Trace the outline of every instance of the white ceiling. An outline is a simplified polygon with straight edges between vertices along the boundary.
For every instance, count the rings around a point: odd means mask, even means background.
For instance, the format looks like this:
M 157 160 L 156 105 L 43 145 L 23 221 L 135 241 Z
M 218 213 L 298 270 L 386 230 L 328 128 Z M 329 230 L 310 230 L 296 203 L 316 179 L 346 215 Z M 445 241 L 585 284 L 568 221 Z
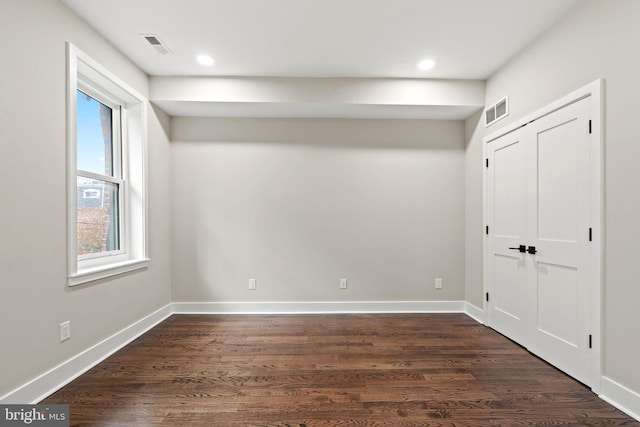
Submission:
M 72 9 L 149 75 L 174 76 L 209 75 L 214 76 L 355 77 L 485 79 L 547 28 L 579 0 L 62 0 Z M 172 52 L 163 56 L 150 46 L 139 34 L 157 34 Z M 215 65 L 209 68 L 196 64 L 195 55 L 205 52 L 215 58 Z M 438 64 L 430 71 L 419 71 L 415 65 L 424 58 L 434 59 Z
M 195 80 L 195 76 L 265 79 L 289 77 L 312 78 L 325 77 L 367 81 L 374 79 L 455 79 L 485 80 L 528 44 L 542 33 L 579 0 L 61 0 L 150 76 L 180 76 Z M 236 117 L 341 117 L 348 118 L 465 119 L 482 108 L 483 102 L 434 104 L 424 100 L 414 103 L 393 103 L 387 99 L 351 104 L 330 99 L 318 104 L 311 98 L 282 103 L 278 101 L 279 94 L 272 91 L 273 99 L 263 100 L 250 99 L 239 102 L 209 99 L 190 102 L 181 96 L 170 98 L 155 96 L 152 88 L 149 99 L 170 115 Z M 171 51 L 163 56 L 141 36 L 154 33 Z M 205 67 L 195 62 L 197 54 L 208 54 L 216 59 L 213 67 Z M 422 59 L 436 60 L 434 69 L 422 71 L 416 67 Z M 297 91 L 293 79 L 287 79 L 287 86 Z

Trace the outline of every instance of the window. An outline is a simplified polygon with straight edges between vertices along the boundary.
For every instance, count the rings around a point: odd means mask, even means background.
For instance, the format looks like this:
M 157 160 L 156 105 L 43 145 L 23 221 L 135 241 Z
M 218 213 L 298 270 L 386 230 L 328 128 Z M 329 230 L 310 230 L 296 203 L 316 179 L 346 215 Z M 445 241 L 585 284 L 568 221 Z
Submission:
M 76 214 L 77 255 L 82 259 L 95 254 L 100 256 L 120 252 L 121 221 L 123 205 L 121 198 L 123 194 L 122 189 L 124 182 L 122 175 L 120 129 L 120 105 L 109 101 L 83 82 L 79 82 L 76 101 L 76 142 L 77 188 L 89 185 L 100 187 L 105 197 L 98 203 L 88 203 L 78 198 Z M 82 191 L 85 198 L 98 199 L 101 191 L 96 189 L 86 189 Z
M 146 192 L 146 99 L 128 86 L 73 45 L 68 43 L 68 198 L 69 202 L 68 221 L 69 234 L 68 239 L 68 284 L 72 286 L 147 267 Z

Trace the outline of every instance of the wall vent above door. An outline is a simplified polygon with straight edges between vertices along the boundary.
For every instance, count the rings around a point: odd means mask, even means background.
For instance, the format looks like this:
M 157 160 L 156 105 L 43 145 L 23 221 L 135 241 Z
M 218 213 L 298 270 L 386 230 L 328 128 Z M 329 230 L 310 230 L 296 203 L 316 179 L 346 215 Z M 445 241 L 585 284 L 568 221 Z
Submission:
M 485 109 L 485 127 L 489 126 L 495 122 L 507 116 L 508 114 L 508 97 L 506 96 L 501 100 Z

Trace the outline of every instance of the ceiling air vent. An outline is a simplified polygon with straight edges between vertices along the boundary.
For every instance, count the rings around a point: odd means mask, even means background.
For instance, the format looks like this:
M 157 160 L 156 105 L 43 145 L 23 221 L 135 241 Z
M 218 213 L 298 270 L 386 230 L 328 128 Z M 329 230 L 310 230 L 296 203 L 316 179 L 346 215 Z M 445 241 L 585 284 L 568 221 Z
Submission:
M 153 47 L 161 54 L 164 55 L 168 54 L 170 52 L 165 43 L 162 42 L 159 37 L 155 34 L 141 34 L 142 37 Z
M 508 97 L 504 97 L 503 99 L 499 101 L 495 104 L 485 109 L 485 127 L 489 126 L 495 122 L 507 116 L 508 114 Z

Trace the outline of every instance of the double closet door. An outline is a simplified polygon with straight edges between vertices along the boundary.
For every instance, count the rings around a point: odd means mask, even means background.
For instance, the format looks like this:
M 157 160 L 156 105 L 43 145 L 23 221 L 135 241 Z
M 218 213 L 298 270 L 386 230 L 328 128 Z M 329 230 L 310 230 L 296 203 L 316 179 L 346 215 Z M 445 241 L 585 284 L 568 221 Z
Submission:
M 590 257 L 590 120 L 590 96 L 532 122 L 487 144 L 488 168 L 487 172 L 488 264 L 488 318 L 489 326 L 522 345 L 535 354 L 582 382 L 589 384 L 590 337 L 589 333 Z

